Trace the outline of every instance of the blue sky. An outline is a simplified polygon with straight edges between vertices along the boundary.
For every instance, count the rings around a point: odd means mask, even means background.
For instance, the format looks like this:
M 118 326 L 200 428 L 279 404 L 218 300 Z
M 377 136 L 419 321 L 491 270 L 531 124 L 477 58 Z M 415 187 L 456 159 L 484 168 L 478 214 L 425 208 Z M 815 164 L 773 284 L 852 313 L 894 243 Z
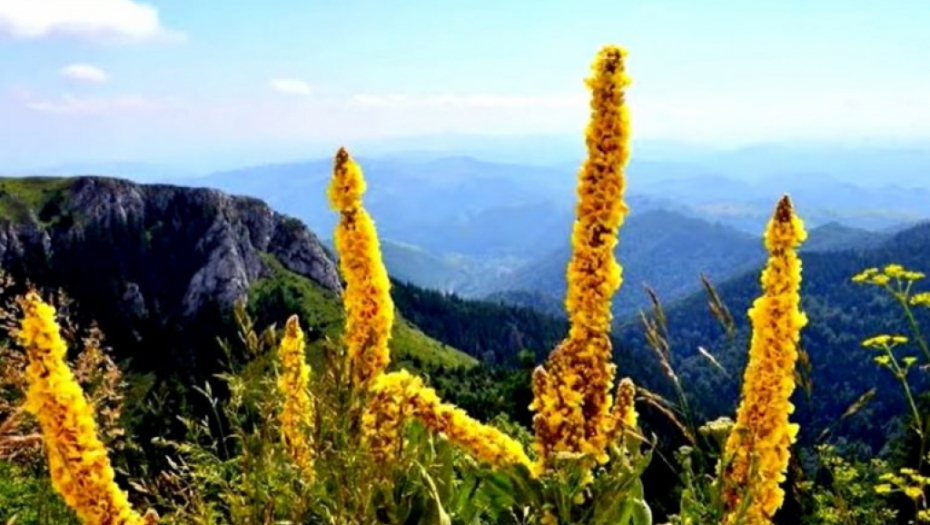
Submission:
M 775 141 L 930 141 L 930 1 L 787 0 L 778 1 L 702 0 L 595 1 L 573 0 L 362 0 L 164 0 L 144 3 L 127 0 L 0 0 L 0 163 L 8 167 L 34 167 L 81 161 L 111 160 L 192 163 L 197 159 L 259 161 L 342 144 L 370 144 L 408 137 L 450 134 L 491 135 L 580 135 L 587 117 L 584 77 L 599 46 L 614 42 L 629 49 L 628 69 L 634 80 L 629 96 L 636 138 L 726 146 Z

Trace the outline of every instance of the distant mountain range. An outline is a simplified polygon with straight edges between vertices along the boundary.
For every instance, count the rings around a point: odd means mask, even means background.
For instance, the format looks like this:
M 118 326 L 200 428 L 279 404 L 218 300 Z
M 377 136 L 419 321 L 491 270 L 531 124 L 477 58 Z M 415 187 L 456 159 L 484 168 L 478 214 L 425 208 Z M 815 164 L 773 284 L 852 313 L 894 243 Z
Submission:
M 836 162 L 850 173 L 837 173 L 828 160 L 841 158 L 843 150 L 763 149 L 701 155 L 692 151 L 683 162 L 634 159 L 628 169 L 628 200 L 632 213 L 622 231 L 618 255 L 624 266 L 626 287 L 637 290 L 618 299 L 615 312 L 622 317 L 646 304 L 640 286 L 647 283 L 670 301 L 697 290 L 700 272 L 719 282 L 758 264 L 764 256 L 760 236 L 776 199 L 787 191 L 810 229 L 822 226 L 813 236 L 806 250 L 822 251 L 875 246 L 900 228 L 930 216 L 930 185 L 912 177 L 925 165 L 930 169 L 930 150 L 877 150 L 872 153 L 894 168 L 886 180 L 896 182 L 911 180 L 913 188 L 883 183 L 875 177 L 876 161 L 867 161 L 869 151 L 849 153 L 862 162 Z M 564 275 L 573 216 L 577 167 L 564 164 L 550 166 L 495 163 L 462 156 L 437 158 L 424 154 L 359 159 L 369 184 L 364 202 L 376 221 L 388 270 L 395 279 L 472 298 L 488 298 L 556 313 L 564 292 Z M 186 184 L 215 187 L 230 193 L 260 197 L 280 211 L 298 217 L 326 239 L 337 218 L 325 199 L 333 162 L 326 160 L 258 166 L 181 181 Z M 779 157 L 779 152 L 799 154 L 808 164 Z
M 805 249 L 817 251 L 874 246 L 896 230 L 930 216 L 930 176 L 930 148 L 897 148 L 784 145 L 763 146 L 731 151 L 673 148 L 673 161 L 660 155 L 671 147 L 646 144 L 628 167 L 628 200 L 632 213 L 623 229 L 618 255 L 626 270 L 626 286 L 638 288 L 646 282 L 671 300 L 695 290 L 701 271 L 720 281 L 758 263 L 762 254 L 759 238 L 776 198 L 788 191 L 809 228 L 823 227 Z M 561 301 L 572 221 L 578 163 L 520 164 L 483 161 L 470 156 L 445 156 L 441 141 L 422 151 L 360 159 L 369 186 L 365 201 L 377 224 L 388 268 L 393 278 L 434 289 L 534 306 L 550 313 Z M 163 178 L 187 185 L 214 187 L 232 194 L 260 197 L 276 209 L 300 219 L 324 239 L 330 236 L 336 219 L 325 198 L 333 164 L 330 158 L 312 161 L 254 166 L 200 177 L 178 178 L 179 173 L 165 173 Z M 157 179 L 158 166 L 120 163 L 101 167 L 134 174 L 135 178 Z M 633 312 L 644 304 L 639 292 L 617 301 L 617 314 Z M 475 152 L 493 151 L 494 141 L 477 141 Z M 62 166 L 61 170 L 90 170 L 92 166 Z M 555 151 L 564 141 L 554 137 L 548 143 Z
M 632 216 L 622 228 L 616 254 L 623 268 L 625 293 L 618 295 L 614 303 L 615 314 L 622 315 L 633 313 L 646 303 L 642 287 L 648 284 L 665 297 L 678 298 L 700 287 L 699 275 L 704 272 L 712 279 L 725 279 L 755 266 L 764 259 L 764 249 L 759 239 L 728 227 L 666 211 L 654 211 Z M 571 249 L 566 237 L 562 247 L 540 259 L 532 261 L 490 285 L 490 292 L 522 291 L 537 292 L 559 299 L 565 296 L 566 280 L 566 268 L 571 255 Z
M 930 149 L 810 149 L 772 146 L 724 153 L 688 154 L 681 160 L 656 160 L 634 156 L 628 169 L 628 196 L 634 213 L 660 208 L 730 225 L 755 235 L 760 233 L 773 202 L 784 193 L 790 193 L 807 221 L 814 226 L 832 222 L 867 229 L 883 229 L 930 218 Z M 495 257 L 558 248 L 545 233 L 570 219 L 579 162 L 538 165 L 504 164 L 460 156 L 436 158 L 421 154 L 359 159 L 370 185 L 366 202 L 377 220 L 383 237 L 421 247 L 435 253 L 453 252 L 468 256 Z M 332 164 L 330 158 L 317 161 L 256 166 L 182 181 L 188 184 L 216 187 L 232 193 L 257 196 L 305 221 L 314 231 L 331 232 L 334 220 L 326 205 L 325 192 Z M 480 243 L 475 240 L 476 234 L 485 236 Z M 790 155 L 806 159 L 807 165 Z
M 629 316 L 650 304 L 643 288 L 648 285 L 667 301 L 679 299 L 701 288 L 699 277 L 702 273 L 713 282 L 722 282 L 761 264 L 766 256 L 762 239 L 725 226 L 667 211 L 654 211 L 632 216 L 622 228 L 616 254 L 624 270 L 624 289 L 614 299 L 614 312 L 619 317 Z M 487 285 L 482 291 L 491 298 L 511 304 L 533 307 L 543 312 L 554 313 L 553 305 L 558 305 L 560 310 L 566 287 L 566 269 L 571 253 L 570 246 L 566 246 L 502 276 Z M 876 233 L 831 223 L 812 230 L 803 250 L 810 252 L 834 251 L 875 247 L 889 238 L 890 234 Z

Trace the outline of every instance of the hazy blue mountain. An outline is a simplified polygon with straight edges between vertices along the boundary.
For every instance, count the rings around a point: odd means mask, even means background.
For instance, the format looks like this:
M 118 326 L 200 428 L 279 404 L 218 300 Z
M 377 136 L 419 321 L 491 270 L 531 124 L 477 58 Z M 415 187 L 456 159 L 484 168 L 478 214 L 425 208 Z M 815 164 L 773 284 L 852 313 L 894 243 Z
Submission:
M 381 236 L 435 248 L 425 241 L 437 234 L 429 228 L 460 222 L 472 215 L 494 207 L 517 206 L 525 203 L 547 201 L 554 194 L 570 193 L 571 177 L 565 180 L 556 169 L 488 163 L 465 157 L 456 157 L 420 163 L 383 159 L 361 159 L 369 189 L 365 197 L 366 206 L 375 218 Z M 304 163 L 261 166 L 216 174 L 187 182 L 191 184 L 215 187 L 232 193 L 256 196 L 264 199 L 277 208 L 303 219 L 313 230 L 323 232 L 332 231 L 336 217 L 329 207 L 325 191 L 331 175 L 332 160 L 322 160 Z
M 482 264 L 477 261 L 460 256 L 450 255 L 437 255 L 417 246 L 388 240 L 383 240 L 380 245 L 385 266 L 393 279 L 422 287 L 445 292 L 454 292 L 460 295 L 469 295 L 476 283 L 480 281 L 482 274 L 488 271 Z
M 12 176 L 38 174 L 45 176 L 74 176 L 97 175 L 117 175 L 135 182 L 148 183 L 170 182 L 182 179 L 190 179 L 198 175 L 194 170 L 166 164 L 128 161 L 102 161 L 100 162 L 78 162 L 42 167 L 37 169 L 19 170 L 15 173 L 2 173 L 3 176 Z
M 618 315 L 627 315 L 649 304 L 640 287 L 645 284 L 654 288 L 663 299 L 672 301 L 700 289 L 699 275 L 703 273 L 716 282 L 728 279 L 760 263 L 766 257 L 762 239 L 726 226 L 672 212 L 659 210 L 632 216 L 622 228 L 616 254 L 624 269 L 624 291 L 615 298 L 615 310 Z M 529 263 L 487 285 L 488 298 L 516 305 L 532 307 L 542 312 L 560 315 L 566 285 L 565 274 L 571 248 L 564 242 L 563 247 Z M 873 248 L 888 240 L 892 234 L 871 232 L 831 223 L 811 230 L 803 251 L 818 252 Z
M 875 232 L 849 227 L 835 222 L 831 222 L 815 228 L 810 231 L 807 240 L 800 250 L 808 252 L 827 252 L 866 249 L 876 248 L 891 238 L 894 233 L 888 232 Z
M 652 287 L 664 298 L 671 299 L 684 296 L 700 287 L 699 274 L 704 273 L 714 280 L 722 280 L 753 267 L 764 260 L 765 252 L 760 239 L 728 227 L 681 215 L 673 212 L 657 210 L 631 216 L 622 228 L 616 254 L 624 269 L 624 291 L 615 298 L 615 312 L 621 315 L 629 314 L 646 305 L 647 299 L 641 287 L 647 284 Z M 490 285 L 489 293 L 513 291 L 535 292 L 556 300 L 564 296 L 566 284 L 566 268 L 571 252 L 567 237 L 563 242 L 563 247 L 527 264 Z M 508 300 L 507 294 L 498 297 Z
M 364 202 L 376 221 L 381 238 L 418 248 L 407 255 L 397 250 L 392 256 L 393 274 L 411 276 L 413 282 L 425 286 L 438 286 L 468 295 L 512 289 L 487 287 L 487 276 L 511 272 L 522 266 L 531 266 L 564 248 L 572 226 L 578 163 L 563 162 L 552 166 L 506 164 L 479 160 L 469 156 L 435 157 L 435 148 L 360 159 L 369 185 Z M 810 170 L 790 162 L 774 163 L 775 156 L 794 152 L 790 147 L 774 147 L 763 150 L 756 170 L 747 151 L 698 153 L 680 148 L 679 160 L 633 159 L 628 169 L 627 199 L 634 216 L 656 210 L 672 211 L 679 215 L 725 225 L 758 237 L 764 229 L 774 203 L 784 193 L 789 192 L 810 229 L 829 223 L 858 229 L 887 230 L 930 217 L 930 189 L 890 185 L 859 186 L 848 181 L 863 176 L 839 173 L 826 162 L 831 153 L 813 150 Z M 325 196 L 333 165 L 330 158 L 313 161 L 255 166 L 186 180 L 187 185 L 216 187 L 228 192 L 258 197 L 329 237 L 337 218 Z M 423 267 L 423 256 L 431 257 L 438 268 L 447 260 L 456 261 L 452 274 L 462 271 L 462 260 L 481 268 L 476 281 L 443 274 L 444 270 L 420 278 L 412 268 Z M 908 158 L 905 154 L 878 156 Z
M 858 186 L 823 174 L 795 173 L 752 181 L 718 174 L 705 174 L 686 178 L 658 180 L 643 184 L 639 189 L 648 195 L 661 194 L 671 200 L 686 204 L 691 214 L 727 224 L 742 230 L 754 233 L 761 231 L 768 218 L 772 204 L 785 194 L 789 194 L 806 221 L 813 226 L 834 222 L 862 229 L 879 230 L 903 224 L 913 223 L 930 216 L 930 189 L 892 185 L 873 187 Z
M 854 143 L 809 143 L 762 144 L 714 154 L 705 157 L 701 162 L 714 166 L 722 173 L 758 179 L 763 179 L 801 173 L 829 175 L 839 181 L 859 186 L 878 187 L 889 185 L 912 186 L 930 188 L 930 143 L 897 143 L 875 144 L 866 142 Z

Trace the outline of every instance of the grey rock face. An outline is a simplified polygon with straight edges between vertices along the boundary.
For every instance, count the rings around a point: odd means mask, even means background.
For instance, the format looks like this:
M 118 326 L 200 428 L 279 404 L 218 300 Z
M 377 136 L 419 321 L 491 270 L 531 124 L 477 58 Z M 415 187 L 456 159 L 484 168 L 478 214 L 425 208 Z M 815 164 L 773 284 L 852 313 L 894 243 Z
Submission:
M 126 274 L 111 277 L 128 281 L 122 299 L 130 315 L 145 316 L 153 307 L 163 311 L 172 310 L 186 317 L 192 316 L 210 300 L 226 308 L 245 295 L 253 283 L 270 272 L 261 256 L 263 252 L 272 255 L 287 269 L 310 279 L 320 286 L 335 293 L 342 291 L 337 270 L 317 237 L 298 221 L 277 213 L 261 201 L 252 198 L 234 197 L 212 189 L 193 189 L 162 185 L 142 185 L 123 180 L 100 177 L 80 177 L 68 187 L 60 207 L 72 219 L 65 225 L 42 225 L 33 214 L 21 221 L 0 223 L 0 259 L 6 268 L 15 261 L 55 260 L 58 266 L 69 265 L 61 252 L 79 253 L 76 248 L 92 237 L 109 266 Z M 167 304 L 161 285 L 180 282 L 185 286 L 175 305 Z M 41 270 L 31 261 L 26 268 L 26 274 Z M 161 297 L 158 305 L 151 303 L 153 297 Z

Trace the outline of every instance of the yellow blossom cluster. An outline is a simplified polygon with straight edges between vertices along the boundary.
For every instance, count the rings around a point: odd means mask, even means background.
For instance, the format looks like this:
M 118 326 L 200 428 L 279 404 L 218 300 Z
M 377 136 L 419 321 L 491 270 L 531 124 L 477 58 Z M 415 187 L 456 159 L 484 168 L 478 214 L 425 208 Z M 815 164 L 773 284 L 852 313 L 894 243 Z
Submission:
M 93 410 L 66 362 L 67 346 L 61 335 L 54 308 L 42 300 L 35 292 L 30 292 L 23 301 L 24 313 L 17 339 L 28 355 L 26 409 L 36 417 L 41 428 L 53 486 L 85 525 L 137 525 L 154 523 L 158 518 L 151 512 L 142 517 L 132 509 L 126 493 L 116 485 L 114 471 L 110 464 L 106 449 L 97 434 Z
M 872 267 L 861 272 L 852 278 L 853 282 L 863 284 L 870 284 L 880 286 L 887 286 L 896 281 L 899 285 L 921 280 L 926 277 L 925 273 L 909 270 L 898 264 L 890 264 L 882 268 Z
M 920 306 L 930 308 L 930 292 L 921 292 L 913 295 L 910 299 L 910 304 L 913 306 Z
M 883 474 L 880 478 L 882 483 L 874 487 L 876 493 L 885 495 L 897 492 L 901 492 L 916 503 L 922 503 L 925 497 L 925 491 L 930 485 L 930 477 L 922 475 L 916 470 L 911 468 L 900 468 L 899 474 L 893 473 L 889 473 Z M 918 515 L 918 522 L 922 523 L 930 522 L 930 511 L 922 510 L 923 516 Z
M 567 271 L 566 307 L 571 324 L 569 337 L 553 351 L 544 367 L 536 370 L 533 378 L 536 448 L 543 461 L 554 453 L 565 452 L 592 454 L 602 461 L 608 459 L 605 452 L 610 428 L 611 391 L 615 372 L 609 335 L 611 320 L 611 298 L 622 282 L 621 269 L 614 256 L 618 231 L 628 210 L 623 200 L 625 187 L 623 170 L 629 156 L 629 117 L 623 90 L 631 83 L 624 69 L 625 51 L 615 46 L 606 46 L 599 53 L 592 67 L 593 75 L 586 81 L 592 92 L 590 122 L 586 131 L 587 157 L 580 171 L 577 189 L 578 200 L 572 238 L 573 253 Z
M 862 342 L 862 347 L 877 349 L 882 349 L 908 343 L 908 338 L 900 335 L 880 335 L 869 338 Z
M 370 400 L 362 419 L 362 432 L 368 448 L 379 460 L 386 461 L 396 457 L 403 445 L 403 431 L 405 423 L 413 418 L 421 422 L 434 433 L 440 433 L 478 459 L 496 467 L 519 464 L 532 469 L 532 464 L 520 443 L 493 427 L 482 424 L 468 416 L 463 410 L 441 401 L 433 389 L 425 386 L 421 379 L 404 370 L 381 375 L 373 380 L 370 390 Z
M 789 447 L 796 437 L 799 426 L 788 421 L 794 407 L 789 400 L 795 387 L 794 373 L 800 331 L 808 320 L 800 308 L 801 263 L 795 249 L 807 237 L 802 222 L 795 214 L 789 199 L 785 197 L 779 202 L 765 234 L 765 244 L 771 256 L 762 274 L 763 295 L 755 301 L 749 312 L 753 329 L 750 349 L 735 426 L 726 443 L 727 468 L 726 473 L 727 482 L 724 496 L 729 512 L 727 523 L 733 523 L 744 497 L 751 498 L 745 516 L 747 525 L 770 524 L 772 516 L 783 503 L 784 493 L 779 484 L 784 481 L 789 459 Z
M 624 432 L 637 427 L 638 419 L 638 415 L 635 406 L 635 396 L 636 390 L 633 381 L 629 378 L 625 378 L 618 384 L 616 399 L 611 414 L 612 425 L 614 429 L 614 434 L 619 436 Z
M 336 154 L 333 177 L 328 192 L 330 203 L 341 215 L 335 233 L 335 245 L 339 255 L 340 268 L 346 283 L 343 300 L 346 315 L 344 337 L 352 367 L 353 384 L 364 385 L 384 371 L 390 361 L 389 341 L 394 317 L 394 306 L 390 294 L 390 280 L 381 258 L 378 238 L 373 220 L 362 205 L 361 197 L 367 187 L 361 169 L 344 148 L 340 148 Z
M 277 381 L 278 390 L 283 400 L 279 417 L 283 439 L 288 453 L 308 482 L 314 478 L 313 461 L 313 447 L 311 433 L 315 409 L 309 391 L 310 368 L 307 363 L 304 348 L 304 335 L 296 315 L 287 320 L 285 332 L 278 351 L 278 358 L 280 365 L 280 374 Z

